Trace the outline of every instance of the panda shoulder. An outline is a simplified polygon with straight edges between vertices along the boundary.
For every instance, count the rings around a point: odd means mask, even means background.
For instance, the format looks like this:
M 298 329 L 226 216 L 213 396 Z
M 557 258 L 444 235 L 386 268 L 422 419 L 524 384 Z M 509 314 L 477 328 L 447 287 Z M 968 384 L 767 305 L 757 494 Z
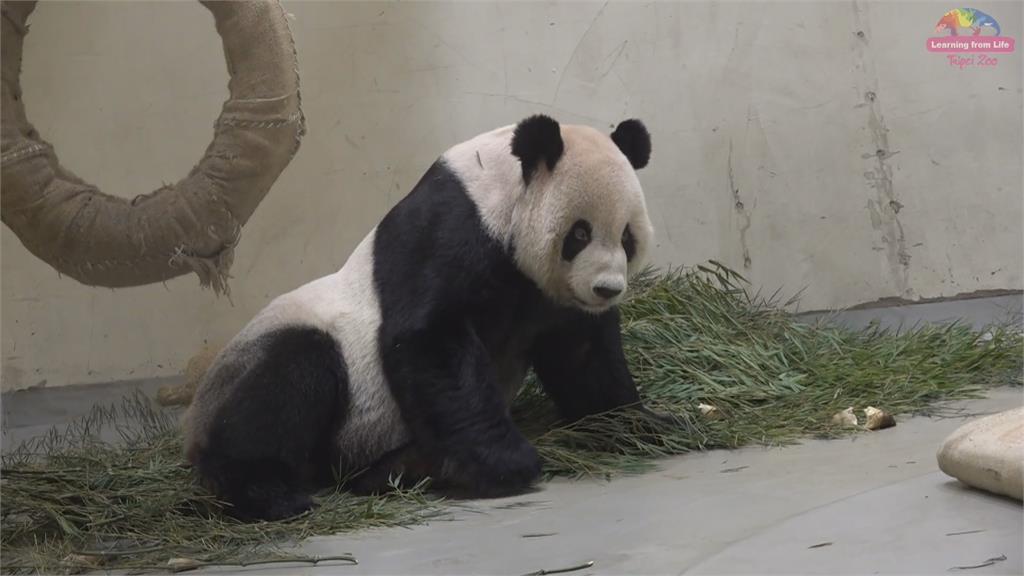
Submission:
M 509 125 L 482 134 L 452 147 L 442 155 L 440 161 L 464 189 L 468 197 L 476 206 L 486 229 L 491 236 L 503 243 L 508 239 L 511 218 L 517 195 L 523 192 L 520 162 L 511 152 L 511 143 L 515 126 Z

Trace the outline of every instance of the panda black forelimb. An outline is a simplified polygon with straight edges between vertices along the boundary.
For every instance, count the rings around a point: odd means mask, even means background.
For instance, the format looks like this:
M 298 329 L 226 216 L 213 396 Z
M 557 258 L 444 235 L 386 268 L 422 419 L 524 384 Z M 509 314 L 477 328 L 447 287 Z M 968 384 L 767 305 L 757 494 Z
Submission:
M 402 413 L 420 460 L 431 462 L 426 471 L 432 480 L 432 487 L 466 497 L 494 497 L 519 493 L 527 489 L 540 476 L 541 462 L 537 452 L 516 427 L 509 416 L 504 397 L 495 379 L 487 351 L 468 319 L 447 321 L 431 329 L 395 339 L 382 346 L 382 358 L 394 396 Z
M 538 338 L 532 350 L 533 367 L 545 391 L 554 402 L 565 420 L 572 422 L 589 415 L 631 405 L 643 410 L 636 384 L 629 370 L 623 351 L 620 333 L 620 315 L 617 308 L 612 308 L 597 317 L 580 311 L 574 318 L 543 334 Z

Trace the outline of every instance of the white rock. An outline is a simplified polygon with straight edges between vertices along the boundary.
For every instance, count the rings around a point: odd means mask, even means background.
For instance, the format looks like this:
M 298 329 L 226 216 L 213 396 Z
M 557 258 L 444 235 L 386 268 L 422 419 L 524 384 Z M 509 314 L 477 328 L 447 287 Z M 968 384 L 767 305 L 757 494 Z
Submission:
M 1024 406 L 1015 409 L 978 419 L 962 426 L 946 439 L 937 454 L 939 468 L 945 473 L 970 486 L 1024 501 Z

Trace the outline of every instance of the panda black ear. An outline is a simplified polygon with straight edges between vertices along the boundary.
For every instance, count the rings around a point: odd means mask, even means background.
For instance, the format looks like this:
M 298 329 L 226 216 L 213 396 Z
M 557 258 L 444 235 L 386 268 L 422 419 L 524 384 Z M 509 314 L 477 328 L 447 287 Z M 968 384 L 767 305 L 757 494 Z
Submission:
M 553 170 L 557 162 L 563 154 L 564 146 L 558 122 L 545 115 L 534 115 L 520 122 L 515 129 L 511 144 L 511 152 L 520 159 L 524 181 L 528 183 L 542 159 L 549 170 Z
M 620 123 L 612 134 L 611 138 L 628 159 L 635 170 L 646 166 L 649 160 L 652 147 L 649 133 L 643 123 L 637 119 L 629 119 Z

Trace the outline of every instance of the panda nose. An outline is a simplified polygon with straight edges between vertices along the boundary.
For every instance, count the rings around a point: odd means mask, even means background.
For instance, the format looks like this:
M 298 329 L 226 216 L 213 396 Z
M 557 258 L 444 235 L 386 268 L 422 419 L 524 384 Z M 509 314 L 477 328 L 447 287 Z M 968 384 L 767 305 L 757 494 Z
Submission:
M 620 288 L 610 287 L 597 285 L 593 287 L 593 291 L 596 295 L 605 299 L 610 299 L 622 293 L 622 289 Z

